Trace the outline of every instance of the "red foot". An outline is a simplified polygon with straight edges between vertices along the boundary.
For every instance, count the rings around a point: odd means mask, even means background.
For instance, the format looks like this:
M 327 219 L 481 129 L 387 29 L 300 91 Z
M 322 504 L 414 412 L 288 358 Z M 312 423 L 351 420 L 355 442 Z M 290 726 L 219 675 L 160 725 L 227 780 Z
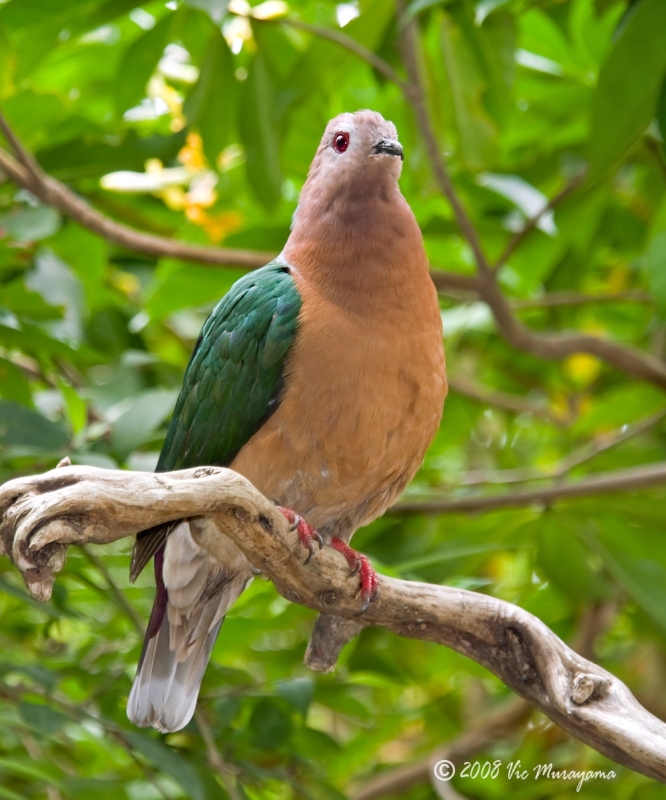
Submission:
M 331 539 L 331 546 L 343 555 L 347 560 L 352 570 L 352 576 L 360 574 L 360 589 L 362 604 L 359 614 L 364 612 L 367 608 L 370 602 L 376 600 L 379 595 L 380 587 L 378 576 L 367 557 L 354 550 L 339 538 L 335 537 Z
M 277 507 L 283 514 L 291 525 L 293 530 L 297 531 L 301 543 L 309 552 L 304 563 L 307 564 L 311 559 L 315 550 L 314 541 L 316 541 L 320 550 L 323 546 L 323 539 L 317 530 L 311 526 L 299 515 L 291 509 L 278 505 Z

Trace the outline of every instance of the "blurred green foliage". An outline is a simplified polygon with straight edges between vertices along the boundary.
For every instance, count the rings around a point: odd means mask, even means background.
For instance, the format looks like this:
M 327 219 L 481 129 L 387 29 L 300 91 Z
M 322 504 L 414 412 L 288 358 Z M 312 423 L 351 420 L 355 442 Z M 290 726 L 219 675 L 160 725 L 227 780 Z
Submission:
M 349 50 L 288 20 L 341 32 L 377 54 L 404 77 L 395 9 L 389 0 L 269 2 L 257 7 L 251 20 L 240 0 L 162 0 L 138 5 L 136 0 L 0 0 L 0 108 L 42 166 L 108 215 L 140 229 L 189 241 L 273 251 L 281 250 L 307 169 L 327 119 L 344 110 L 373 107 L 396 123 L 407 154 L 401 187 L 419 219 L 433 267 L 471 274 L 474 258 L 439 190 L 414 115 L 399 87 Z M 494 709 L 510 693 L 485 670 L 444 648 L 368 629 L 345 650 L 335 675 L 310 675 L 300 663 L 315 614 L 282 600 L 267 582 L 256 581 L 230 613 L 204 681 L 200 708 L 226 767 L 213 769 L 197 723 L 167 737 L 135 729 L 125 720 L 125 703 L 142 642 L 135 618 L 147 620 L 153 595 L 150 575 L 128 586 L 129 541 L 97 551 L 72 550 L 49 604 L 32 602 L 8 561 L 0 563 L 0 798 L 151 800 L 157 798 L 272 800 L 345 798 L 376 773 L 421 759 Z M 666 269 L 666 4 L 660 0 L 412 0 L 406 16 L 416 22 L 431 114 L 456 187 L 492 260 L 532 214 L 586 168 L 589 176 L 525 237 L 501 271 L 501 284 L 523 322 L 538 330 L 577 329 L 665 355 Z M 205 315 L 241 271 L 144 257 L 117 249 L 6 181 L 0 184 L 0 480 L 51 468 L 66 453 L 78 464 L 152 469 L 191 348 Z M 485 591 L 529 609 L 567 641 L 592 646 L 596 659 L 626 682 L 650 711 L 665 716 L 666 594 L 666 493 L 655 490 L 479 515 L 389 515 L 356 535 L 355 542 L 387 574 Z M 454 494 L 556 473 L 564 458 L 580 454 L 567 477 L 663 460 L 666 448 L 663 393 L 585 355 L 547 363 L 510 348 L 497 334 L 485 305 L 456 294 L 442 298 L 450 374 L 482 386 L 489 402 L 451 392 L 441 430 L 409 495 Z M 567 769 L 616 769 L 616 780 L 586 783 L 585 797 L 647 800 L 661 796 L 657 784 L 609 762 L 537 715 L 479 753 L 478 760 L 520 760 L 526 768 L 546 762 Z M 498 779 L 458 778 L 453 783 L 467 798 L 577 797 L 574 783 L 540 780 L 512 783 L 504 770 Z M 437 797 L 425 773 L 399 797 L 415 800 Z M 505 394 L 522 398 L 524 412 L 507 410 Z M 625 432 L 656 413 L 653 422 L 631 438 Z M 561 291 L 578 299 L 556 304 L 543 301 Z M 592 642 L 589 619 L 605 619 Z

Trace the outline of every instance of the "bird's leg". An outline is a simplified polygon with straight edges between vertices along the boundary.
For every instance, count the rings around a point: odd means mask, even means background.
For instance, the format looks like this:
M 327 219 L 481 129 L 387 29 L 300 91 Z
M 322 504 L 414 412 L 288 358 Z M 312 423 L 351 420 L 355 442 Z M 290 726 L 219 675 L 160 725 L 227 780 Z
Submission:
M 297 531 L 301 543 L 309 552 L 304 563 L 307 564 L 311 559 L 315 550 L 314 542 L 316 541 L 320 550 L 323 546 L 323 539 L 319 532 L 313 527 L 308 524 L 303 518 L 290 508 L 284 507 L 278 504 L 277 507 L 286 518 L 291 525 L 293 530 Z
M 377 574 L 366 556 L 356 551 L 338 537 L 331 538 L 331 546 L 343 555 L 347 560 L 352 570 L 351 575 L 360 575 L 362 607 L 358 613 L 363 613 L 367 608 L 370 602 L 374 601 L 378 597 L 380 590 L 379 580 Z

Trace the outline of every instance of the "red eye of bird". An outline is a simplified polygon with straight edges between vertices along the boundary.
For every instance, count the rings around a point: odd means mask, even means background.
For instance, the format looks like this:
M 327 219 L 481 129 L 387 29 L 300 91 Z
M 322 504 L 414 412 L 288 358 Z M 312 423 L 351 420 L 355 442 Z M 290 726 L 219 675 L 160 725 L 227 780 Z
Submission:
M 333 140 L 333 148 L 337 153 L 341 153 L 345 152 L 348 147 L 350 138 L 348 133 L 344 132 L 339 132 L 334 135 Z

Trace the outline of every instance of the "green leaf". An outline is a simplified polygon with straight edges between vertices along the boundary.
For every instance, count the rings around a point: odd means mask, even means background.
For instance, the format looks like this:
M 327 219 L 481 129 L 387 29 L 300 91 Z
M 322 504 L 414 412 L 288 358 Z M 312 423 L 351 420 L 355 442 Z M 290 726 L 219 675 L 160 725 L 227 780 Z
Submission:
M 131 451 L 147 440 L 150 436 L 172 412 L 178 395 L 178 390 L 157 389 L 147 391 L 132 398 L 131 404 L 120 416 L 113 425 L 111 441 L 114 452 L 123 460 Z
M 539 8 L 532 8 L 520 17 L 521 38 L 521 48 L 528 52 L 549 60 L 555 65 L 559 66 L 562 73 L 573 68 L 572 58 L 569 44 L 560 27 L 550 15 Z
M 662 318 L 666 318 L 666 230 L 656 234 L 651 241 L 645 256 L 645 268 L 647 272 L 649 282 L 651 295 Z
M 598 176 L 611 166 L 644 131 L 656 113 L 657 102 L 666 71 L 666 4 L 661 0 L 642 0 L 636 6 L 602 67 L 597 87 L 592 99 L 589 153 L 591 164 L 591 175 Z
M 189 7 L 206 11 L 214 22 L 218 25 L 221 24 L 225 16 L 228 4 L 228 0 L 185 0 L 185 5 L 189 6 Z
M 32 406 L 32 398 L 29 383 L 23 371 L 13 363 L 6 359 L 0 358 L 0 395 L 6 400 L 10 400 L 18 403 L 24 406 Z
M 205 267 L 171 259 L 162 259 L 146 291 L 145 300 L 145 309 L 151 319 L 160 320 L 183 308 L 212 307 L 231 287 L 234 282 L 245 273 L 238 270 L 228 270 L 216 271 Z
M 666 157 L 666 79 L 661 88 L 657 109 L 657 121 L 661 135 L 662 142 L 661 142 L 664 160 Z
M 564 515 L 551 513 L 542 516 L 539 520 L 530 524 L 536 531 L 538 547 L 538 561 L 549 580 L 569 598 L 579 603 L 589 603 L 597 601 L 604 597 L 607 593 L 601 578 L 590 566 L 590 555 L 581 543 L 576 532 L 576 524 Z
M 39 93 L 26 89 L 27 90 L 8 96 L 2 103 L 2 111 L 13 130 L 24 145 L 33 150 L 48 141 L 48 130 L 63 119 L 65 110 L 61 99 L 53 93 Z
M 452 99 L 460 155 L 467 168 L 474 172 L 492 166 L 496 158 L 497 129 L 484 107 L 484 96 L 489 86 L 483 74 L 483 70 L 475 52 L 461 25 L 450 14 L 444 14 L 441 30 L 441 46 Z
M 54 306 L 62 306 L 64 311 L 62 320 L 52 323 L 49 329 L 58 337 L 66 340 L 81 341 L 82 334 L 83 291 L 79 279 L 72 273 L 71 269 L 48 248 L 41 248 L 35 258 L 34 270 L 26 278 L 26 286 L 41 295 L 45 302 Z
M 87 406 L 85 401 L 74 387 L 64 379 L 58 378 L 58 386 L 63 396 L 69 421 L 73 434 L 76 435 L 82 432 L 86 425 L 87 419 Z
M 75 23 L 71 25 L 73 32 L 92 31 L 101 27 L 123 15 L 131 11 L 137 7 L 137 0 L 106 0 L 106 2 L 96 3 L 96 9 L 90 14 L 82 15 Z
M 484 22 L 486 18 L 496 10 L 501 7 L 508 4 L 511 0 L 478 0 L 475 4 L 475 21 L 479 26 Z
M 281 197 L 282 175 L 279 162 L 279 135 L 275 121 L 276 117 L 274 89 L 268 69 L 261 54 L 257 54 L 253 60 L 243 90 L 241 101 L 243 112 L 240 118 L 240 134 L 246 150 L 246 166 L 248 178 L 258 199 L 267 209 L 275 206 Z
M 249 723 L 249 731 L 254 746 L 261 749 L 270 750 L 287 747 L 293 728 L 293 722 L 284 703 L 271 698 L 260 698 L 253 710 Z
M 404 16 L 403 25 L 423 12 L 437 6 L 449 5 L 454 0 L 412 0 L 407 9 Z
M 234 66 L 232 57 L 224 37 L 217 30 L 212 37 L 200 73 L 199 78 L 184 105 L 184 113 L 190 125 L 198 129 L 202 137 L 204 151 L 211 165 L 215 166 L 220 152 L 230 141 L 232 122 L 236 116 L 237 94 L 237 82 L 234 75 Z
M 142 138 L 133 132 L 129 132 L 118 141 L 113 143 L 106 141 L 90 141 L 86 138 L 78 138 L 51 149 L 40 151 L 39 159 L 44 169 L 54 176 L 66 181 L 88 177 L 99 177 L 108 172 L 123 169 L 143 170 L 145 162 L 148 158 L 157 158 L 165 162 L 174 158 L 185 143 L 186 134 L 184 130 L 169 136 L 156 135 Z
M 202 784 L 195 770 L 190 763 L 173 749 L 167 746 L 160 741 L 132 731 L 124 731 L 123 735 L 137 752 L 141 754 L 154 767 L 172 777 L 185 791 L 191 800 L 205 800 Z
M 125 789 L 118 781 L 102 780 L 91 778 L 80 778 L 68 777 L 63 780 L 63 784 L 66 793 L 66 797 L 72 800 L 105 800 L 127 800 L 128 795 Z
M 60 426 L 32 410 L 16 403 L 8 401 L 0 401 L 0 445 L 7 447 L 13 447 L 35 453 L 52 453 L 60 451 L 67 443 L 68 439 L 67 435 Z
M 47 784 L 54 785 L 61 788 L 62 784 L 56 774 L 56 770 L 50 765 L 42 766 L 33 762 L 18 758 L 16 759 L 0 758 L 0 774 L 4 772 L 38 780 L 47 782 Z
M 69 720 L 65 716 L 46 705 L 23 701 L 19 705 L 19 711 L 22 718 L 27 725 L 45 736 L 52 736 L 58 733 Z
M 109 247 L 104 239 L 69 220 L 50 241 L 49 246 L 60 259 L 70 266 L 85 286 L 88 292 L 88 301 L 90 305 L 94 305 L 94 295 L 100 291 L 100 282 L 103 282 Z
M 281 682 L 276 685 L 276 694 L 288 702 L 305 718 L 306 715 L 314 694 L 314 681 L 310 678 L 296 678 L 292 680 Z
M 60 214 L 49 206 L 39 206 L 35 207 L 25 206 L 17 206 L 9 212 L 0 215 L 0 229 L 4 229 L 4 234 L 19 241 L 37 241 L 53 235 L 58 229 L 60 225 Z
M 516 175 L 505 175 L 489 173 L 485 173 L 479 176 L 478 182 L 483 186 L 507 198 L 518 208 L 527 219 L 541 214 L 536 227 L 552 236 L 557 233 L 552 211 L 542 213 L 548 204 L 548 198 L 528 182 Z
M 20 795 L 12 790 L 5 787 L 0 786 L 0 798 L 3 800 L 25 800 L 24 795 Z
M 596 523 L 596 532 L 589 525 L 582 536 L 589 545 L 602 559 L 610 574 L 645 612 L 666 629 L 666 565 L 664 561 L 664 550 L 661 542 L 657 540 L 650 544 L 650 540 L 654 538 L 647 530 L 640 531 L 640 537 L 636 537 L 633 526 L 628 526 L 624 520 L 601 515 Z
M 165 48 L 169 41 L 174 20 L 174 15 L 168 13 L 154 27 L 138 37 L 127 50 L 121 62 L 118 74 L 116 89 L 116 108 L 119 115 L 138 104 L 145 96 L 147 84 L 164 52 Z
M 21 601 L 22 605 L 31 609 L 48 618 L 58 618 L 63 615 L 53 604 L 53 602 L 42 603 L 35 600 L 31 597 L 25 589 L 13 585 L 0 576 L 0 591 Z M 53 675 L 46 670 L 36 667 L 24 667 L 23 671 L 33 679 L 45 685 L 49 688 L 53 688 L 55 681 Z M 1 669 L 7 665 L 0 665 Z

